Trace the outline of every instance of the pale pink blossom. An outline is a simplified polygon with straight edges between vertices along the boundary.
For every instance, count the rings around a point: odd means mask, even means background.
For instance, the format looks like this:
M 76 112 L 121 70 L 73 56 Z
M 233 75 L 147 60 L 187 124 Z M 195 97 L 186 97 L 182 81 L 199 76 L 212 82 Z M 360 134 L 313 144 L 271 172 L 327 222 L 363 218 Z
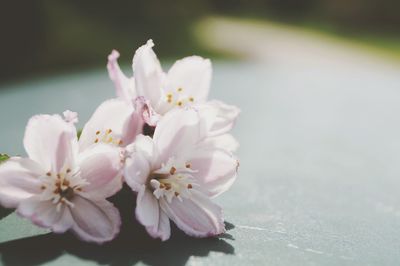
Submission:
M 169 112 L 161 118 L 155 130 L 153 138 L 139 135 L 135 143 L 126 148 L 129 152 L 124 169 L 125 180 L 132 189 L 138 193 L 137 197 L 136 216 L 139 222 L 145 226 L 147 231 L 152 237 L 167 240 L 170 236 L 170 219 L 188 235 L 196 237 L 205 237 L 219 235 L 225 231 L 221 208 L 216 204 L 212 202 L 211 198 L 221 194 L 229 188 L 236 178 L 238 163 L 234 156 L 228 151 L 208 140 L 208 135 L 210 127 L 196 110 L 190 109 L 176 109 Z M 225 135 L 219 135 L 222 139 Z
M 122 72 L 117 61 L 119 54 L 115 49 L 109 56 L 108 68 L 110 76 L 115 85 L 117 96 L 129 102 L 140 96 L 146 98 L 146 110 L 151 110 L 150 115 L 154 116 L 149 119 L 155 124 L 161 116 L 176 108 L 182 108 L 190 106 L 195 106 L 200 110 L 204 108 L 222 108 L 218 112 L 218 121 L 216 121 L 216 128 L 215 133 L 222 128 L 229 128 L 235 121 L 239 113 L 239 108 L 216 101 L 207 102 L 212 74 L 212 68 L 210 60 L 197 56 L 189 56 L 175 62 L 167 73 L 163 72 L 161 65 L 153 49 L 154 44 L 152 40 L 148 40 L 147 43 L 138 48 L 134 56 L 132 66 L 134 74 L 134 78 L 127 78 Z
M 85 125 L 82 131 L 79 141 L 80 150 L 83 151 L 94 144 L 105 143 L 120 147 L 124 147 L 133 142 L 138 134 L 142 132 L 144 122 L 141 115 L 137 112 L 135 110 L 133 103 L 127 102 L 122 99 L 118 98 L 108 100 L 99 105 L 99 106 Z
M 122 185 L 121 167 L 119 150 L 111 145 L 102 144 L 89 146 L 84 152 L 79 152 L 76 128 L 73 124 L 65 121 L 59 115 L 39 115 L 31 118 L 27 124 L 24 140 L 24 145 L 28 158 L 12 157 L 0 166 L 0 204 L 9 208 L 16 208 L 18 214 L 29 219 L 35 224 L 42 227 L 51 229 L 53 232 L 60 233 L 70 230 L 83 240 L 100 243 L 111 240 L 118 234 L 121 221 L 118 210 L 106 199 L 119 191 Z

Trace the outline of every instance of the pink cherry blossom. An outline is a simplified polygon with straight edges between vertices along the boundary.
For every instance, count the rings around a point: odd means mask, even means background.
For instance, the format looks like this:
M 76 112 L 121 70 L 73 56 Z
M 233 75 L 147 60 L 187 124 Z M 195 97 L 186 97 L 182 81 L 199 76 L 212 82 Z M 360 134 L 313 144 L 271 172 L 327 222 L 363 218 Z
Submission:
M 134 78 L 127 78 L 122 72 L 118 64 L 117 60 L 119 53 L 114 50 L 109 57 L 108 67 L 110 78 L 114 82 L 117 96 L 129 102 L 140 96 L 147 100 L 147 109 L 152 110 L 151 115 L 157 116 L 149 120 L 158 121 L 159 117 L 176 108 L 183 108 L 189 106 L 195 106 L 199 109 L 210 105 L 210 108 L 222 108 L 218 113 L 219 121 L 215 124 L 219 127 L 228 127 L 233 124 L 239 113 L 238 108 L 217 101 L 209 102 L 207 100 L 209 92 L 212 73 L 212 68 L 210 60 L 197 56 L 189 56 L 175 62 L 167 73 L 163 72 L 161 65 L 153 49 L 154 44 L 152 40 L 148 40 L 147 43 L 138 48 L 134 55 L 132 67 L 134 72 Z
M 235 180 L 237 171 L 238 163 L 234 156 L 227 150 L 222 148 L 207 139 L 210 127 L 196 110 L 191 109 L 176 109 L 169 112 L 161 118 L 155 130 L 153 139 L 146 136 L 139 135 L 135 143 L 127 147 L 131 155 L 127 157 L 124 169 L 125 180 L 132 189 L 138 193 L 137 199 L 136 214 L 137 219 L 145 226 L 147 231 L 152 237 L 167 240 L 170 236 L 170 220 L 190 236 L 199 237 L 215 236 L 225 232 L 221 208 L 217 204 L 213 203 L 211 199 L 227 190 Z M 226 134 L 218 137 L 225 138 Z
M 79 140 L 79 144 L 81 151 L 86 149 L 94 144 L 102 143 L 111 144 L 120 147 L 124 147 L 133 142 L 138 134 L 142 132 L 144 122 L 141 115 L 135 110 L 134 103 L 123 101 L 125 100 L 119 98 L 117 99 L 111 99 L 104 102 L 98 107 L 83 129 Z
M 122 185 L 121 167 L 119 150 L 113 146 L 104 144 L 94 145 L 79 153 L 77 134 L 74 124 L 64 120 L 58 115 L 39 115 L 31 118 L 27 124 L 24 140 L 24 145 L 28 158 L 12 157 L 0 166 L 0 204 L 9 208 L 16 208 L 18 214 L 29 219 L 35 224 L 42 227 L 50 229 L 54 232 L 61 233 L 71 229 L 81 240 L 100 243 L 111 240 L 118 234 L 121 221 L 118 210 L 106 199 L 119 191 Z

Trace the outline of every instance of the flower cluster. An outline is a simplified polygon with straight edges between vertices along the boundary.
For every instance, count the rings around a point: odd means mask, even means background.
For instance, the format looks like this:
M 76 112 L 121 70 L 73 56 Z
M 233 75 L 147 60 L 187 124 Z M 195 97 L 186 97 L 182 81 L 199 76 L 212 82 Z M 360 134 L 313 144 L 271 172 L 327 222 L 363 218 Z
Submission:
M 210 61 L 197 56 L 187 57 L 176 62 L 167 73 L 164 72 L 152 48 L 155 44 L 150 40 L 136 51 L 133 60 L 134 77 L 127 78 L 122 72 L 117 62 L 120 53 L 114 51 L 109 55 L 107 68 L 111 79 L 115 85 L 117 97 L 103 102 L 85 125 L 78 140 L 75 124 L 78 120 L 77 112 L 65 111 L 62 115 L 38 115 L 31 118 L 27 124 L 23 142 L 28 158 L 12 157 L 0 166 L 0 204 L 8 208 L 16 208 L 18 214 L 29 219 L 35 224 L 58 233 L 73 231 L 81 240 L 100 243 L 112 240 L 119 232 L 121 221 L 119 210 L 106 199 L 117 193 L 125 182 L 137 196 L 135 213 L 137 219 L 152 237 L 165 241 L 171 236 L 170 221 L 190 236 L 203 237 L 219 235 L 225 231 L 221 208 L 211 199 L 225 191 L 233 184 L 237 174 L 238 162 L 232 153 L 239 147 L 237 141 L 229 134 L 239 113 L 239 109 L 221 102 L 207 100 L 212 72 Z

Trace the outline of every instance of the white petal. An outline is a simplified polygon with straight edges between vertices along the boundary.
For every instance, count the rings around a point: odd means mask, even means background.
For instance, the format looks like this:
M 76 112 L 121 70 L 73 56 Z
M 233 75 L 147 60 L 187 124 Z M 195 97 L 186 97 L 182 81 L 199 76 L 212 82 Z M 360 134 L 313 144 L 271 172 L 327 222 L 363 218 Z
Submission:
M 45 173 L 36 162 L 32 161 L 33 160 L 17 157 L 13 157 L 0 165 L 0 204 L 8 208 L 16 208 L 21 201 L 41 192 L 41 183 L 38 177 Z
M 119 148 L 110 145 L 102 144 L 93 145 L 83 152 L 79 154 L 79 164 L 82 178 L 86 179 L 89 184 L 83 187 L 83 192 L 90 195 L 90 197 L 95 197 L 106 198 L 112 196 L 122 188 L 122 168 L 121 157 Z
M 137 111 L 141 116 L 143 121 L 150 126 L 156 126 L 158 122 L 161 117 L 152 107 L 149 101 L 142 96 L 136 98 L 134 102 L 135 108 Z
M 58 233 L 64 232 L 71 228 L 72 222 L 70 218 L 68 207 L 62 204 L 61 209 L 57 210 L 56 205 L 50 201 L 41 201 L 39 195 L 22 201 L 17 210 L 18 214 L 24 217 L 28 218 L 35 224 L 41 227 L 49 228 Z
M 111 203 L 106 200 L 93 201 L 76 195 L 72 200 L 74 206 L 71 210 L 71 214 L 74 222 L 72 229 L 81 239 L 86 241 L 100 243 L 112 240 L 119 232 L 121 221 L 119 212 Z
M 237 140 L 230 134 L 222 134 L 224 135 L 220 135 L 213 137 L 208 137 L 201 141 L 198 146 L 201 147 L 205 147 L 221 149 L 231 152 L 235 151 L 239 148 L 239 144 Z
M 136 212 L 136 217 L 139 222 L 146 227 L 147 232 L 154 238 L 159 238 L 165 241 L 170 237 L 170 229 L 169 220 L 165 213 L 160 209 L 158 201 L 150 191 L 146 189 L 146 185 L 142 185 L 137 197 L 137 204 L 135 214 Z
M 215 136 L 219 135 L 224 134 L 231 130 L 235 124 L 236 120 L 240 113 L 240 109 L 235 106 L 226 104 L 220 101 L 213 100 L 203 104 L 197 106 L 203 123 L 206 123 L 208 126 L 208 136 Z
M 202 102 L 206 101 L 209 92 L 212 73 L 212 69 L 210 60 L 197 56 L 190 56 L 177 61 L 175 63 L 170 69 L 167 75 L 166 87 L 166 91 L 175 91 L 179 88 L 182 88 L 184 93 L 191 97 L 193 97 L 195 102 Z
M 160 199 L 160 205 L 161 207 L 175 224 L 188 235 L 196 237 L 206 237 L 218 235 L 225 232 L 224 224 L 222 216 L 222 211 L 220 207 L 212 202 L 209 198 L 203 195 L 199 191 L 191 190 L 192 197 L 189 199 L 185 198 L 181 201 L 174 197 L 170 204 L 164 199 Z
M 124 176 L 127 183 L 133 190 L 137 192 L 141 189 L 142 185 L 146 183 L 151 170 L 152 161 L 155 157 L 154 152 L 154 147 L 152 139 L 150 137 L 139 135 L 135 143 L 128 146 L 127 149 L 128 156 L 126 158 L 124 169 Z
M 75 127 L 72 124 L 65 121 L 58 115 L 37 115 L 30 119 L 26 128 L 24 140 L 25 149 L 30 158 L 38 163 L 47 171 L 52 171 L 59 173 L 64 166 L 71 168 L 74 167 L 75 160 L 78 149 L 77 142 L 77 135 Z
M 137 134 L 141 132 L 143 125 L 143 123 L 139 115 L 133 110 L 133 105 L 128 103 L 121 99 L 112 99 L 104 102 L 98 107 L 83 129 L 79 141 L 80 149 L 82 151 L 95 143 L 96 139 L 103 136 L 107 130 L 111 129 L 112 131 L 111 136 L 113 137 L 112 144 L 118 145 L 119 140 L 123 140 L 121 146 L 125 146 L 133 142 Z M 97 135 L 98 132 L 101 135 Z
M 136 97 L 135 84 L 134 78 L 127 78 L 121 70 L 117 61 L 120 55 L 118 51 L 113 50 L 108 57 L 108 62 L 107 67 L 110 78 L 114 83 L 117 97 L 120 97 L 126 101 L 129 102 Z
M 154 44 L 152 40 L 148 40 L 146 44 L 137 49 L 134 56 L 132 65 L 134 73 L 135 79 L 135 87 L 137 92 L 137 96 L 143 96 L 150 101 L 153 108 L 157 108 L 163 94 L 162 86 L 165 76 L 163 72 L 159 61 L 157 57 L 152 48 Z
M 193 149 L 194 145 L 199 142 L 204 134 L 204 131 L 199 122 L 199 116 L 197 112 L 191 109 L 175 109 L 163 116 L 158 123 L 153 137 L 155 145 L 160 155 L 159 159 L 161 162 L 165 162 L 171 157 L 189 150 Z
M 218 195 L 228 190 L 235 180 L 237 175 L 237 171 L 238 163 L 237 159 L 228 152 L 221 149 L 209 148 L 205 148 L 201 149 L 195 149 L 190 156 L 186 157 L 191 166 L 194 171 L 192 174 L 200 183 L 202 188 L 206 190 L 208 196 L 213 197 Z

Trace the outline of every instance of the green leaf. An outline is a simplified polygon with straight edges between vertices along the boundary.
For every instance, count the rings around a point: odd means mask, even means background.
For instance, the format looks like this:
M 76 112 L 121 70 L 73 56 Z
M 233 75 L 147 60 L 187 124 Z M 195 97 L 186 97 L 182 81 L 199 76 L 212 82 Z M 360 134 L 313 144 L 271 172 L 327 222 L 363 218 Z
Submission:
M 6 154 L 0 154 L 0 163 L 4 162 L 5 161 L 11 157 Z

